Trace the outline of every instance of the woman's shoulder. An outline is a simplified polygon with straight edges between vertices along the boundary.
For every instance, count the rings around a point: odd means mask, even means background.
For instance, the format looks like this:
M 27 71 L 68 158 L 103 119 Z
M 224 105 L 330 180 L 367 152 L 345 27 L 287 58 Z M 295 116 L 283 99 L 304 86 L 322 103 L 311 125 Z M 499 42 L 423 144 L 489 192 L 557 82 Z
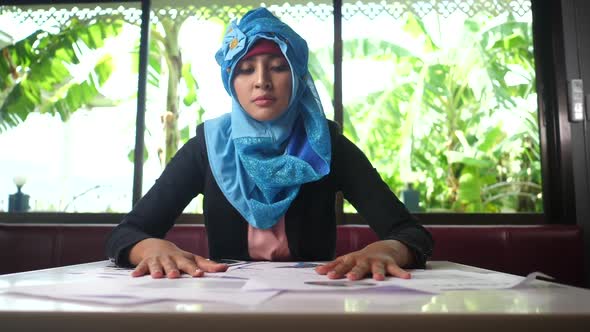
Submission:
M 196 130 L 196 136 L 192 138 L 197 139 L 201 139 L 201 141 L 204 137 L 204 122 L 201 122 L 201 123 L 197 125 Z
M 211 136 L 215 136 L 219 135 L 219 137 L 209 137 L 209 139 L 214 139 L 223 141 L 228 140 L 231 132 L 231 129 L 229 125 L 230 119 L 229 112 L 218 117 L 211 119 L 206 120 L 201 123 L 197 125 L 196 130 L 195 136 L 191 139 L 195 145 L 196 143 L 202 151 L 207 151 L 206 136 L 207 132 Z
M 204 133 L 204 123 L 201 123 L 197 125 L 194 136 L 188 139 L 188 140 L 184 145 L 191 150 L 196 151 L 206 151 L 206 147 Z
M 341 136 L 341 126 L 336 122 L 332 120 L 327 119 L 328 128 L 329 128 L 330 135 L 332 139 L 333 140 L 339 136 L 340 134 Z

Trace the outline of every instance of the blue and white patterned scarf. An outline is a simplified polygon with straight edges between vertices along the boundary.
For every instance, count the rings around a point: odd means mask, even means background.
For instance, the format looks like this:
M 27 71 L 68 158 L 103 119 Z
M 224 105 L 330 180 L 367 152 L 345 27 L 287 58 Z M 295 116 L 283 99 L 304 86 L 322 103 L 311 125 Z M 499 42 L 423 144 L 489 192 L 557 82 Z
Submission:
M 326 119 L 314 84 L 308 70 L 308 47 L 306 41 L 263 7 L 249 12 L 237 23 L 232 21 L 225 35 L 222 46 L 215 56 L 221 68 L 222 80 L 226 90 L 232 98 L 232 112 L 204 123 L 205 138 L 210 166 L 215 180 L 227 199 L 253 228 L 267 229 L 275 225 L 285 213 L 297 195 L 302 184 L 319 180 L 330 172 L 331 148 L 330 137 Z M 291 67 L 292 77 L 292 93 L 287 110 L 277 118 L 269 121 L 258 121 L 249 116 L 239 104 L 232 83 L 234 70 L 239 61 L 260 38 L 268 39 L 277 43 Z

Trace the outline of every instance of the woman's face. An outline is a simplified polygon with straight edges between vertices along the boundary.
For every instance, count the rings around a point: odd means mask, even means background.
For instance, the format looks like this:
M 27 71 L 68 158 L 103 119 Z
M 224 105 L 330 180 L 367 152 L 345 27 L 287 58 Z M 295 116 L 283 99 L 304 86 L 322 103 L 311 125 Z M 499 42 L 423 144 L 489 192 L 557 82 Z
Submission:
M 272 54 L 259 54 L 240 61 L 236 66 L 233 81 L 234 89 L 238 100 L 243 109 L 253 118 L 259 121 L 266 121 L 275 119 L 283 113 L 287 108 L 291 95 L 292 85 L 291 70 L 287 61 L 283 56 Z

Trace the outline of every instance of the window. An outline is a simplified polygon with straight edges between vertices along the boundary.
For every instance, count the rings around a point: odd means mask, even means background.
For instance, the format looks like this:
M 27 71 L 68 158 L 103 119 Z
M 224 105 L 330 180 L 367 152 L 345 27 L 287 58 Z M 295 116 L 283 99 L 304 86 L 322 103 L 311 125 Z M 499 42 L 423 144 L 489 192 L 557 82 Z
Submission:
M 364 151 L 394 192 L 411 206 L 412 193 L 418 196 L 415 212 L 523 212 L 542 213 L 541 168 L 533 42 L 531 0 L 469 1 L 296 1 L 267 1 L 263 4 L 307 39 L 310 49 L 310 67 L 328 117 L 343 122 L 343 132 Z M 0 169 L 0 211 L 8 211 L 9 196 L 17 190 L 12 178 L 26 177 L 23 191 L 30 196 L 30 211 L 62 212 L 125 213 L 131 208 L 133 192 L 146 193 L 170 158 L 194 133 L 198 123 L 229 111 L 230 101 L 220 82 L 218 67 L 213 57 L 229 19 L 242 16 L 250 7 L 231 1 L 155 1 L 151 2 L 149 56 L 146 68 L 139 67 L 142 1 L 113 3 L 75 3 L 39 6 L 0 6 L 0 39 L 3 56 L 0 60 Z M 51 82 L 39 82 L 43 92 L 17 95 L 14 88 L 34 73 L 23 54 L 32 57 L 52 48 L 44 46 L 57 39 L 71 42 L 55 45 L 55 52 L 67 57 L 50 76 Z M 144 143 L 142 181 L 134 186 L 136 130 Z M 135 122 L 141 99 L 145 98 L 145 124 Z M 187 207 L 186 213 L 200 213 L 202 204 L 198 198 Z M 137 93 L 142 83 L 147 86 L 145 96 Z M 93 38 L 67 34 L 85 32 Z M 344 211 L 353 212 L 353 208 L 345 204 Z M 32 33 L 40 28 L 46 32 Z
M 406 204 L 418 212 L 543 212 L 539 135 L 533 46 L 531 5 L 529 1 L 500 1 L 492 3 L 475 2 L 459 5 L 453 1 L 373 2 L 343 1 L 343 79 L 344 133 L 364 151 L 392 190 L 408 200 Z M 415 204 L 415 197 L 409 199 L 412 192 L 419 194 L 419 205 Z
M 128 41 L 139 41 L 139 29 L 140 13 L 138 3 L 112 3 L 109 8 L 65 6 L 56 5 L 32 9 L 21 7 L 3 7 L 0 12 L 0 28 L 2 39 L 0 94 L 1 107 L 0 136 L 2 175 L 0 179 L 0 210 L 8 210 L 8 199 L 17 189 L 13 183 L 14 178 L 24 184 L 22 191 L 28 194 L 30 211 L 65 212 L 123 212 L 130 209 L 133 173 L 133 163 L 128 157 L 134 146 L 137 82 L 137 44 Z
M 151 38 L 148 87 L 146 111 L 145 153 L 143 189 L 144 194 L 152 186 L 169 160 L 186 141 L 195 135 L 196 126 L 206 120 L 231 111 L 231 100 L 224 88 L 220 78 L 220 69 L 214 57 L 229 21 L 241 16 L 254 6 L 201 3 L 192 1 L 183 6 L 165 1 L 155 1 L 152 10 L 154 15 L 150 29 Z M 310 5 L 269 4 L 269 9 L 291 26 L 307 40 L 311 49 L 327 50 L 333 43 L 333 22 L 330 5 Z M 332 75 L 330 70 L 333 66 L 332 53 L 320 52 L 312 60 L 311 70 L 316 78 L 319 92 L 326 106 L 327 117 L 333 117 L 333 111 L 331 107 Z M 198 197 L 185 209 L 186 213 L 202 213 L 202 197 Z

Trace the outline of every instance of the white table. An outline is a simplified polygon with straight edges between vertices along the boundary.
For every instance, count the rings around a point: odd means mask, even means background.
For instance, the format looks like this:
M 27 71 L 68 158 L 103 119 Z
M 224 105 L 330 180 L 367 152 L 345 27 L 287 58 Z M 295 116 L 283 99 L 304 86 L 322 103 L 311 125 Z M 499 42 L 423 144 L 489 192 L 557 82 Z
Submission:
M 472 290 L 454 291 L 436 295 L 409 291 L 393 292 L 377 292 L 283 293 L 259 305 L 253 306 L 243 306 L 218 303 L 180 302 L 170 301 L 124 307 L 77 303 L 12 295 L 0 294 L 0 331 L 85 331 L 236 331 L 323 331 L 457 331 L 590 331 L 590 290 L 549 283 L 536 280 L 530 288 L 476 291 Z M 71 271 L 83 271 L 105 265 L 106 261 L 58 268 L 5 275 L 0 276 L 0 291 L 15 285 L 48 284 L 76 279 Z M 484 270 L 449 262 L 429 262 L 428 267 L 434 269 L 457 269 L 480 272 Z

